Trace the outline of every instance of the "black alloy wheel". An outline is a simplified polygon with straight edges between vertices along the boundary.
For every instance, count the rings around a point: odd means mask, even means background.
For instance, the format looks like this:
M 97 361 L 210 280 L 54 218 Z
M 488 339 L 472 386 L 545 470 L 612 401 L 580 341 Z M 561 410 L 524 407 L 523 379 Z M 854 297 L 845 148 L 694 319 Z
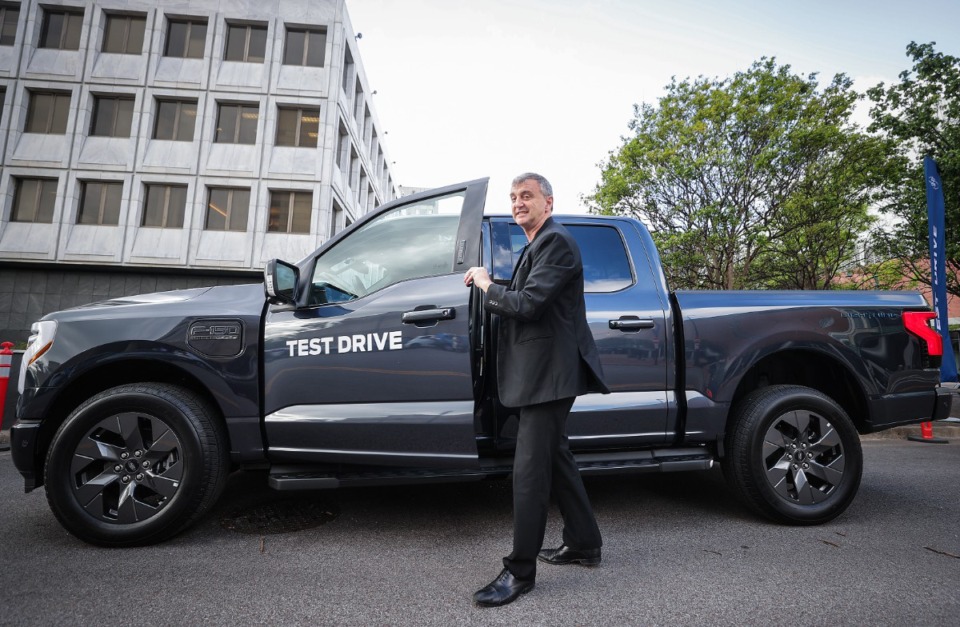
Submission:
M 727 456 L 724 467 L 728 483 L 750 509 L 776 521 L 789 524 L 820 524 L 835 518 L 848 507 L 856 495 L 862 474 L 862 453 L 859 437 L 852 422 L 840 406 L 821 392 L 801 386 L 776 385 L 756 390 L 745 397 L 734 409 L 732 426 L 727 438 Z
M 126 546 L 158 542 L 180 532 L 200 517 L 214 502 L 223 488 L 229 466 L 224 430 L 209 407 L 188 390 L 167 384 L 147 383 L 120 386 L 102 392 L 84 402 L 70 415 L 55 435 L 48 453 L 45 478 L 48 502 L 57 518 L 66 529 L 84 541 L 107 546 Z

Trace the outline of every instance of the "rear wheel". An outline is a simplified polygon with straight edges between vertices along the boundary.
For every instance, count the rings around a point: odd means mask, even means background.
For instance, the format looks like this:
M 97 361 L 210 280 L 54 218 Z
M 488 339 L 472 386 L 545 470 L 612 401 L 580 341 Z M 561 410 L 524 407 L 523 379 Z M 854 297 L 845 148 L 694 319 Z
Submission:
M 170 384 L 146 383 L 119 386 L 100 393 L 81 404 L 67 419 L 55 435 L 50 447 L 45 468 L 45 483 L 48 502 L 56 517 L 68 531 L 85 541 L 106 546 L 126 546 L 159 542 L 180 532 L 199 518 L 211 507 L 224 487 L 229 466 L 227 438 L 213 411 L 191 391 Z
M 839 405 L 819 391 L 800 386 L 776 385 L 759 389 L 749 394 L 734 407 L 732 427 L 727 436 L 724 468 L 728 483 L 750 509 L 775 521 L 791 524 L 821 524 L 833 519 L 848 507 L 856 495 L 862 474 L 862 453 L 859 437 L 850 419 Z

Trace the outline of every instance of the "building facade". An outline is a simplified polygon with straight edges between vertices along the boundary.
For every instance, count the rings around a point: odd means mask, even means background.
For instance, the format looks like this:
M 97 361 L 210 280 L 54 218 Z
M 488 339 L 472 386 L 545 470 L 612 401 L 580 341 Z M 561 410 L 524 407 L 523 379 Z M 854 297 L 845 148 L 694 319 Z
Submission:
M 361 215 L 397 194 L 353 30 L 343 0 L 78 0 L 0 2 L 0 340 L 23 341 L 32 322 L 44 313 L 109 297 L 195 285 L 257 281 L 265 261 L 277 257 L 293 261 L 302 258 Z

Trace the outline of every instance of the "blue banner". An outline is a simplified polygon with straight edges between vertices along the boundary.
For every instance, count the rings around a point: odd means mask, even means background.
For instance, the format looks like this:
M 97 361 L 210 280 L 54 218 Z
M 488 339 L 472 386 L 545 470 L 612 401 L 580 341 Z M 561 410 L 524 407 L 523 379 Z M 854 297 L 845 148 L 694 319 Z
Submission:
M 931 282 L 934 310 L 937 314 L 936 328 L 943 339 L 943 355 L 941 369 L 941 381 L 958 381 L 957 366 L 949 338 L 948 307 L 946 289 L 945 240 L 944 231 L 945 209 L 942 185 L 936 163 L 930 155 L 925 155 L 924 160 L 924 172 L 928 210 L 929 238 L 931 273 Z

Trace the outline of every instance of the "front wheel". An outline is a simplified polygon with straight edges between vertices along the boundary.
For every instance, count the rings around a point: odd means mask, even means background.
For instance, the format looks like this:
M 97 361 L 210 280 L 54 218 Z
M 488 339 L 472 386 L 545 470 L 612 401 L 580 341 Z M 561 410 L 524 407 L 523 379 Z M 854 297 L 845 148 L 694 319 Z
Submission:
M 155 543 L 175 535 L 194 522 L 211 507 L 224 487 L 229 466 L 227 438 L 213 411 L 201 399 L 186 389 L 168 384 L 145 383 L 118 386 L 93 396 L 73 411 L 56 433 L 49 449 L 45 469 L 45 483 L 48 502 L 55 516 L 66 529 L 82 540 L 104 546 L 127 546 Z
M 858 490 L 863 466 L 860 440 L 853 423 L 840 406 L 824 394 L 803 386 L 775 385 L 753 391 L 734 407 L 730 431 L 727 435 L 724 468 L 728 483 L 750 509 L 777 522 L 806 525 L 825 523 L 839 515 L 850 505 Z

